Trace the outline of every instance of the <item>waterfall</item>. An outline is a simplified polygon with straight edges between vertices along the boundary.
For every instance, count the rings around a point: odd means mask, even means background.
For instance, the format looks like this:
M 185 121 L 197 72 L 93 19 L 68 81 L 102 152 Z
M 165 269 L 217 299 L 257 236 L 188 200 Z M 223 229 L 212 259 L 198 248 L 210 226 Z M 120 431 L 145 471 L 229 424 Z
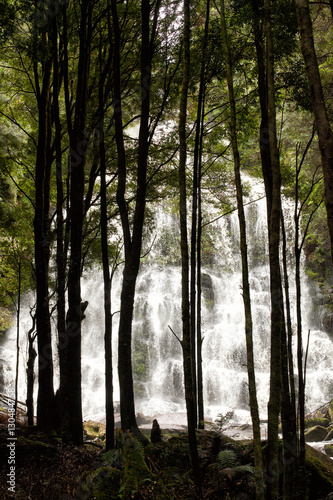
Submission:
M 181 338 L 181 278 L 180 274 L 178 217 L 164 206 L 156 209 L 152 229 L 146 239 L 147 249 L 154 237 L 154 244 L 150 252 L 143 260 L 137 284 L 133 332 L 133 367 L 135 384 L 136 410 L 151 416 L 158 413 L 185 412 L 181 345 L 168 326 Z M 218 414 L 233 410 L 240 420 L 249 420 L 244 319 L 244 310 L 241 292 L 241 262 L 238 239 L 239 233 L 237 212 L 206 226 L 204 231 L 202 284 L 203 290 L 202 312 L 204 399 L 206 415 L 214 420 Z M 246 206 L 246 213 L 249 253 L 251 294 L 253 314 L 256 377 L 261 418 L 266 418 L 269 391 L 270 313 L 269 279 L 265 198 Z M 102 271 L 96 268 L 84 275 L 82 282 L 82 300 L 89 300 L 82 326 L 82 378 L 83 412 L 85 418 L 101 419 L 104 415 L 104 324 Z M 311 411 L 333 397 L 333 374 L 332 370 L 333 344 L 327 334 L 314 324 L 310 286 L 304 273 L 302 280 L 302 300 L 304 341 L 306 345 L 307 331 L 311 329 L 306 388 L 306 410 Z M 12 387 L 15 370 L 15 326 L 7 332 L 0 348 L 0 357 L 3 367 L 0 377 L 0 392 Z M 26 332 L 30 327 L 29 308 L 34 302 L 33 294 L 27 294 L 23 305 L 21 329 L 21 359 L 19 389 L 19 399 L 25 401 L 25 368 L 27 359 Z M 114 370 L 115 401 L 119 400 L 117 372 L 117 334 L 121 272 L 115 276 L 112 288 Z M 292 208 L 285 202 L 289 246 L 292 251 Z M 294 283 L 294 268 L 290 257 L 290 284 Z M 55 341 L 54 347 L 56 380 L 58 369 Z M 291 301 L 295 304 L 295 291 L 291 285 Z

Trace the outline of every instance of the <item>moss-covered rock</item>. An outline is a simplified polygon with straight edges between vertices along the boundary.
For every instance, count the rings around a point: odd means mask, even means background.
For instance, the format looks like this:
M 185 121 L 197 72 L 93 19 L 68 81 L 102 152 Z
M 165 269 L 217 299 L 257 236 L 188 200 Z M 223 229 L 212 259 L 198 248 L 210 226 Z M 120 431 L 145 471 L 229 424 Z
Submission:
M 157 500 L 169 500 L 169 496 L 166 494 L 164 484 L 157 475 L 151 472 L 146 463 L 145 459 L 144 448 L 141 442 L 136 439 L 131 433 L 125 433 L 125 441 L 122 452 L 123 465 L 122 476 L 122 484 L 120 490 L 121 498 L 132 498 L 132 495 L 138 493 L 142 490 L 146 493 L 142 494 L 142 498 L 153 498 Z
M 323 441 L 326 437 L 328 432 L 327 428 L 326 428 L 322 426 L 319 425 L 312 427 L 305 432 L 305 438 L 306 442 L 318 442 Z
M 306 464 L 308 480 L 309 492 L 308 498 L 311 500 L 316 500 L 320 498 L 325 498 L 329 493 L 333 491 L 333 461 L 326 455 L 306 444 Z
M 97 438 L 102 441 L 106 440 L 105 439 L 106 433 L 106 425 L 98 422 L 90 421 L 91 420 L 88 421 L 83 423 L 83 426 L 84 438 L 88 440 L 93 440 Z
M 118 469 L 106 466 L 105 467 L 101 467 L 85 475 L 82 480 L 77 492 L 77 498 L 93 499 L 100 500 L 114 500 L 119 498 L 119 494 L 121 473 Z
M 313 418 L 309 418 L 305 419 L 305 428 L 310 428 L 316 426 L 328 427 L 330 423 L 330 420 L 327 418 L 319 417 L 315 417 Z

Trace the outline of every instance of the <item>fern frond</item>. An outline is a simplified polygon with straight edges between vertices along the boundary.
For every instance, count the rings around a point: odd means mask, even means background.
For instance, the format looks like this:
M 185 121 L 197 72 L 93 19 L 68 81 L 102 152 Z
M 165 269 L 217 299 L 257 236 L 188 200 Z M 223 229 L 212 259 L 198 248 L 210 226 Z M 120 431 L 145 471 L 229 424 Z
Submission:
M 217 460 L 219 468 L 223 469 L 226 468 L 231 468 L 235 466 L 238 460 L 236 453 L 232 450 L 223 450 L 219 452 L 217 456 Z
M 236 466 L 235 465 L 234 470 L 235 474 L 239 475 L 254 474 L 255 468 L 249 464 L 244 465 Z

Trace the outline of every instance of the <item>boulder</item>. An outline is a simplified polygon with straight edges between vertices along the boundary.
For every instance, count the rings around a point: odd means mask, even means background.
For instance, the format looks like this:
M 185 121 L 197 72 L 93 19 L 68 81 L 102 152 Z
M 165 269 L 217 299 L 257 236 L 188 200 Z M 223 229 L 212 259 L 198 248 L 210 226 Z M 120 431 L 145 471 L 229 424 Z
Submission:
M 328 427 L 330 423 L 330 420 L 327 418 L 315 417 L 313 418 L 306 418 L 305 421 L 305 427 L 306 429 L 309 428 L 316 426 Z
M 318 442 L 323 441 L 326 437 L 328 433 L 327 428 L 326 428 L 322 426 L 318 425 L 308 429 L 305 433 L 305 441 L 308 442 Z
M 136 415 L 136 421 L 138 426 L 146 424 L 150 424 L 151 423 L 151 419 L 150 417 L 146 417 L 143 413 L 139 412 Z

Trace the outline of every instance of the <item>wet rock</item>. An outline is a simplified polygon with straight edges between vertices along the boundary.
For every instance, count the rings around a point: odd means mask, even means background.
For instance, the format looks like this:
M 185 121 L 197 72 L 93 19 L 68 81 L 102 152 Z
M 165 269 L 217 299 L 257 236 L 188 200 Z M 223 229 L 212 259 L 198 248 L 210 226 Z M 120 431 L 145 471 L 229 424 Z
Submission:
M 318 425 L 308 429 L 305 433 L 305 441 L 308 442 L 320 442 L 324 440 L 328 433 L 327 428 L 326 428 L 322 426 Z
M 213 282 L 211 276 L 208 274 L 202 273 L 201 278 L 201 282 L 203 297 L 204 297 L 207 308 L 210 309 L 213 307 L 214 303 L 214 299 Z
M 150 424 L 151 420 L 151 418 L 145 416 L 143 413 L 139 412 L 136 415 L 136 421 L 138 426 L 146 424 Z
M 329 426 L 330 422 L 331 421 L 327 418 L 315 417 L 313 418 L 309 418 L 305 419 L 305 428 L 310 428 L 318 425 L 326 428 Z

